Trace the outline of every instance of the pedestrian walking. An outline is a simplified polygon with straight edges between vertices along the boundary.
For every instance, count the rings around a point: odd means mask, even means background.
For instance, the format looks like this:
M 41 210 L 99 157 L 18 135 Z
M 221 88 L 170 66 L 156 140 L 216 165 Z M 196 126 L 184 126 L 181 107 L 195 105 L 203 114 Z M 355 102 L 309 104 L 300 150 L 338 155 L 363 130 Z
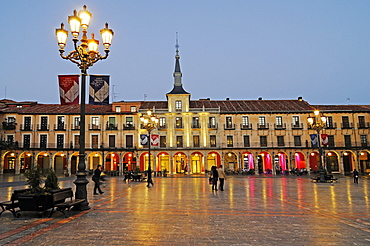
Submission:
M 94 188 L 94 193 L 92 194 L 97 195 L 98 195 L 97 191 L 99 191 L 100 195 L 101 194 L 105 193 L 101 190 L 100 185 L 100 178 L 102 171 L 102 165 L 99 164 L 95 170 L 94 171 L 94 175 L 93 173 L 92 179 L 94 182 L 95 183 Z
M 211 170 L 212 186 L 212 190 L 216 190 L 217 192 L 217 186 L 218 176 L 218 172 L 216 168 L 216 166 L 212 166 Z
M 221 166 L 217 169 L 219 181 L 220 181 L 219 187 L 220 191 L 224 191 L 224 182 L 226 178 L 225 172 L 224 171 L 222 167 L 222 165 L 219 165 Z
M 150 170 L 148 170 L 147 179 L 147 187 L 149 188 L 151 183 L 152 186 L 154 186 L 154 184 L 152 178 L 152 171 Z
M 359 173 L 355 168 L 353 172 L 354 179 L 354 183 L 357 184 L 358 184 L 359 174 Z

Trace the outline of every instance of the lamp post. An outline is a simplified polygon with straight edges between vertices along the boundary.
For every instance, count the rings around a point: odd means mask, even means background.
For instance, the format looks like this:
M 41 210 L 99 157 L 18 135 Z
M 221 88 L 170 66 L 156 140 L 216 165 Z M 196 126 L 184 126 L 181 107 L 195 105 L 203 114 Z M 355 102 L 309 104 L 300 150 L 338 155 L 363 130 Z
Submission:
M 325 128 L 327 119 L 319 110 L 315 110 L 314 112 L 314 116 L 309 116 L 307 119 L 308 123 L 311 127 L 311 129 L 315 130 L 317 134 L 317 138 L 319 151 L 320 160 L 319 161 L 319 168 L 320 182 L 325 182 L 325 175 L 326 171 L 324 166 L 323 157 L 323 152 L 321 144 L 320 135 L 320 131 Z
M 68 17 L 68 21 L 70 25 L 70 31 L 73 37 L 74 49 L 68 55 L 64 55 L 64 48 L 65 48 L 68 35 L 68 31 L 64 29 L 64 24 L 62 23 L 60 28 L 56 30 L 56 35 L 59 47 L 59 50 L 61 58 L 68 60 L 76 64 L 81 72 L 81 91 L 80 114 L 80 124 L 79 147 L 79 157 L 78 170 L 76 175 L 77 177 L 74 182 L 76 186 L 76 193 L 75 195 L 76 199 L 85 199 L 85 203 L 81 205 L 81 209 L 88 209 L 87 192 L 86 186 L 89 182 L 86 178 L 85 147 L 85 105 L 86 77 L 88 68 L 98 61 L 107 58 L 110 50 L 109 49 L 114 34 L 112 30 L 108 28 L 108 23 L 105 24 L 105 28 L 101 29 L 100 31 L 105 49 L 105 54 L 103 57 L 98 51 L 99 41 L 94 39 L 94 34 L 91 35 L 91 39 L 87 39 L 87 32 L 92 14 L 86 9 L 86 5 L 84 5 L 82 10 L 77 13 L 74 9 L 73 15 Z M 78 39 L 80 32 L 80 28 L 82 28 L 82 35 L 81 40 Z M 79 40 L 81 43 L 78 45 Z
M 144 128 L 148 131 L 148 155 L 148 174 L 147 183 L 148 181 L 147 187 L 151 187 L 150 186 L 151 183 L 153 186 L 151 167 L 151 152 L 150 154 L 151 148 L 151 131 L 155 129 L 157 126 L 158 122 L 158 118 L 152 114 L 153 113 L 149 110 L 148 109 L 147 114 L 140 116 L 140 119 L 142 123 Z

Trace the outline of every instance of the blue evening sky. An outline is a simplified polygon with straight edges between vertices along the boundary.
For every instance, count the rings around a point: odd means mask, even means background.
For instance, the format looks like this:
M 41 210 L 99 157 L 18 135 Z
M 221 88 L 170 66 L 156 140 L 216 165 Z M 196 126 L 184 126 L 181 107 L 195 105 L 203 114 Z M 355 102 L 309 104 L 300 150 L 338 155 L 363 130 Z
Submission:
M 0 46 L 0 99 L 6 98 L 18 101 L 37 101 L 41 103 L 59 103 L 58 74 L 78 74 L 79 70 L 76 65 L 59 57 L 58 47 L 55 36 L 55 30 L 63 21 L 68 29 L 67 19 L 74 9 L 80 10 L 85 3 L 93 16 L 88 33 L 94 32 L 99 40 L 99 31 L 107 21 L 115 33 L 109 59 L 98 62 L 88 70 L 90 74 L 111 74 L 111 92 L 114 84 L 114 97 L 111 93 L 110 101 L 142 101 L 147 94 L 146 100 L 166 100 L 165 94 L 172 90 L 176 36 L 178 32 L 184 89 L 192 94 L 191 99 L 210 98 L 215 100 L 234 99 L 295 99 L 301 96 L 311 104 L 370 104 L 370 0 L 270 0 L 162 0 L 115 0 L 95 1 L 66 0 L 60 1 L 42 0 L 18 0 L 12 1 L 0 0 L 0 21 L 1 25 Z M 73 46 L 70 37 L 65 52 L 71 51 Z

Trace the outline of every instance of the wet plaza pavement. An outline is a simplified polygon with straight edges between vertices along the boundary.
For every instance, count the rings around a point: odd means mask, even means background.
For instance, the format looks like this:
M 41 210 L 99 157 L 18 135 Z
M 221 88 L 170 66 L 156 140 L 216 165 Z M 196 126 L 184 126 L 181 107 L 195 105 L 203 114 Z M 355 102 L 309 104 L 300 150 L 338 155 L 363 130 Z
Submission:
M 370 220 L 369 179 L 361 179 L 359 184 L 355 185 L 350 177 L 341 177 L 338 183 L 312 183 L 310 178 L 293 176 L 282 177 L 236 176 L 227 178 L 225 191 L 212 191 L 207 178 L 203 176 L 181 177 L 154 177 L 154 186 L 148 189 L 144 182 L 123 182 L 121 177 L 110 177 L 104 184 L 104 195 L 92 196 L 93 182 L 88 183 L 88 195 L 90 210 L 82 211 L 72 211 L 70 218 L 65 218 L 61 212 L 55 212 L 52 217 L 37 218 L 36 214 L 29 212 L 23 212 L 20 218 L 14 218 L 10 212 L 4 212 L 0 218 L 0 245 L 370 245 Z M 4 201 L 10 198 L 12 190 L 26 187 L 22 178 L 14 178 L 12 187 L 2 179 L 0 185 L 0 200 Z M 60 179 L 60 187 L 74 187 L 74 177 Z

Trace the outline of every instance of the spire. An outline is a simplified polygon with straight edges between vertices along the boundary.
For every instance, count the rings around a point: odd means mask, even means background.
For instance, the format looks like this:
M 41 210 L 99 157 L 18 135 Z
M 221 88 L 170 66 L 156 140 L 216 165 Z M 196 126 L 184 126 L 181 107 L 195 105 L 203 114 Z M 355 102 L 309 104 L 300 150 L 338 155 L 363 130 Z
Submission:
M 175 64 L 175 69 L 173 74 L 174 78 L 174 87 L 172 91 L 168 94 L 191 94 L 187 92 L 182 88 L 182 75 L 180 67 L 180 62 L 179 47 L 180 47 L 178 43 L 178 34 L 176 31 L 176 42 L 175 49 L 176 47 Z

